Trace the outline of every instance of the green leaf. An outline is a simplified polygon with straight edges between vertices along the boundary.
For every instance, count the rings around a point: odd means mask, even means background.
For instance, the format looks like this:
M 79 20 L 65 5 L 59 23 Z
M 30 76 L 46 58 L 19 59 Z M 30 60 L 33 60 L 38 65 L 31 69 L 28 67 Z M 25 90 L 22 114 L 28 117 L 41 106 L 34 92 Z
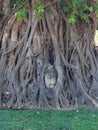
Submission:
M 26 18 L 27 12 L 25 10 L 23 11 L 19 11 L 15 13 L 15 16 L 19 19 L 17 20 L 22 20 L 25 16 Z
M 49 10 L 50 15 L 51 14 L 54 14 L 56 12 L 54 11 L 56 10 L 53 9 Z
M 42 2 L 39 6 L 38 4 L 37 11 L 39 13 L 43 13 L 45 11 L 44 8 L 44 4 Z
M 69 11 L 69 7 L 67 6 L 65 6 L 62 8 L 65 13 Z
M 81 17 L 81 19 L 85 20 L 86 23 L 89 23 L 90 22 L 89 18 L 86 14 L 82 14 Z
M 98 18 L 98 13 L 96 13 L 96 17 Z
M 93 7 L 89 7 L 89 11 L 92 12 L 93 12 Z
M 42 15 L 40 13 L 36 13 L 36 17 L 39 19 L 42 19 Z
M 71 14 L 68 20 L 68 23 L 73 24 L 75 24 L 77 20 L 77 16 L 75 14 Z
M 42 16 L 45 11 L 44 6 L 44 4 L 43 3 L 39 3 L 38 7 L 37 5 L 36 16 L 37 18 L 42 19 Z

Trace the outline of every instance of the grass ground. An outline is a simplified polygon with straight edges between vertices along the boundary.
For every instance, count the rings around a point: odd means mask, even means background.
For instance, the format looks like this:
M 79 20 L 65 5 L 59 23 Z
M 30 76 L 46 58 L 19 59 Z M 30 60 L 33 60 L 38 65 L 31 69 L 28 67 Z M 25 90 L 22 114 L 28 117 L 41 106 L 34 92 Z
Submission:
M 98 130 L 98 112 L 97 110 L 85 109 L 78 109 L 76 110 L 59 111 L 41 110 L 0 110 L 0 130 Z

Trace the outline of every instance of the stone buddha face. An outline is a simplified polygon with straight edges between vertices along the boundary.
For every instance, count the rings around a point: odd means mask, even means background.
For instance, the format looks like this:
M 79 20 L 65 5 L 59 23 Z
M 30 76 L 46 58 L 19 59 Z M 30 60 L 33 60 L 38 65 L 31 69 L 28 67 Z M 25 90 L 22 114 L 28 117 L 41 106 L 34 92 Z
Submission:
M 45 84 L 47 88 L 52 88 L 56 85 L 57 79 L 57 73 L 56 69 L 52 66 L 50 66 L 46 69 L 45 74 Z

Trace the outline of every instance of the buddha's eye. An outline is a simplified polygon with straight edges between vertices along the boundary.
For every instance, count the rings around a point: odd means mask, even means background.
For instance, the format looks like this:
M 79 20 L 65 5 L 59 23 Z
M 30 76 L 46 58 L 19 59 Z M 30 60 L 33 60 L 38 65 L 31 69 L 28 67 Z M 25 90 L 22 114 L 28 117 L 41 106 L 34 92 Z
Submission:
M 49 75 L 45 76 L 49 79 L 52 77 Z

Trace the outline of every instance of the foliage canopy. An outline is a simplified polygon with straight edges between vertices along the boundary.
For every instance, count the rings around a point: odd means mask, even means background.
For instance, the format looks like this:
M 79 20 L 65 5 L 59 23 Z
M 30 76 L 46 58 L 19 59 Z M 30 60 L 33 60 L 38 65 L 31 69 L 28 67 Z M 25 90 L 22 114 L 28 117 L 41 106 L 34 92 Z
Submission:
M 51 7 L 57 3 L 58 4 L 60 9 L 66 14 L 67 14 L 69 18 L 68 17 L 68 22 L 72 24 L 76 23 L 78 17 L 79 19 L 79 17 L 84 20 L 88 23 L 90 22 L 89 17 L 89 16 L 94 15 L 96 16 L 94 17 L 98 17 L 98 4 L 97 0 L 70 0 L 71 1 L 65 0 L 54 0 L 46 1 L 36 0 L 38 1 L 34 0 L 29 0 L 30 7 L 32 5 L 31 9 L 32 8 L 36 13 L 34 14 L 40 19 L 42 19 L 43 15 L 43 12 L 44 14 L 45 10 L 48 10 L 50 13 L 51 14 L 55 13 L 55 10 Z M 16 16 L 20 19 L 22 19 L 26 16 L 26 12 L 28 12 L 28 10 L 27 1 L 21 0 L 19 0 L 14 3 L 14 7 L 16 10 L 17 11 L 15 15 Z

